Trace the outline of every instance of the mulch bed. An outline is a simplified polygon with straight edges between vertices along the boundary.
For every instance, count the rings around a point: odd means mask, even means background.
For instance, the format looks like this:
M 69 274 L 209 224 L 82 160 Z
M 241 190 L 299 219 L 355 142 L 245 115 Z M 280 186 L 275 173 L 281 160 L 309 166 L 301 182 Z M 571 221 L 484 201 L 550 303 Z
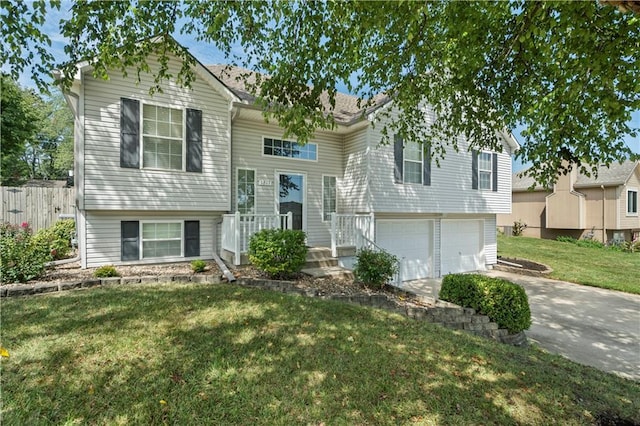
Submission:
M 539 272 L 543 272 L 548 270 L 548 266 L 527 260 L 522 259 L 506 258 L 499 256 L 498 259 L 508 262 L 520 265 L 523 267 L 518 269 L 522 269 L 534 271 Z M 511 265 L 506 265 L 509 266 Z

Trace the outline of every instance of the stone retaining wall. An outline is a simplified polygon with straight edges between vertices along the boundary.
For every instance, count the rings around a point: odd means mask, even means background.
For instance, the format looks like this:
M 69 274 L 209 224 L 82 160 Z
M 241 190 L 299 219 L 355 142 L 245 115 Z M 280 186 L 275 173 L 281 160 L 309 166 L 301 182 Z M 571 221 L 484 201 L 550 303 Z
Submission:
M 393 299 L 383 294 L 357 294 L 353 295 L 323 294 L 315 289 L 297 287 L 295 282 L 258 279 L 242 278 L 233 283 L 245 287 L 258 288 L 309 297 L 314 297 L 388 310 L 416 320 L 424 321 L 455 329 L 516 346 L 526 346 L 527 342 L 525 333 L 509 335 L 507 330 L 501 329 L 486 316 L 478 314 L 472 309 L 464 308 L 446 302 L 437 302 L 443 306 L 424 306 L 412 305 L 402 306 Z M 143 284 L 163 282 L 190 283 L 203 283 L 218 284 L 223 282 L 221 276 L 207 275 L 178 275 L 170 276 L 114 277 L 98 279 L 90 279 L 60 283 L 44 283 L 33 285 L 0 286 L 0 297 L 10 297 L 34 295 L 75 289 L 110 286 Z

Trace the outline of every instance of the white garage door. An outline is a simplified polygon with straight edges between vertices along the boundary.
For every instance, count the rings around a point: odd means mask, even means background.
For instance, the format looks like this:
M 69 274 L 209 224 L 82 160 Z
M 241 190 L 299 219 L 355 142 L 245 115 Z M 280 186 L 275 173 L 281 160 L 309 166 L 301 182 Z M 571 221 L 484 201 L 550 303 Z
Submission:
M 377 220 L 376 225 L 376 244 L 398 257 L 401 262 L 401 281 L 433 277 L 433 243 L 433 222 L 428 220 Z
M 453 273 L 467 272 L 485 269 L 485 263 L 483 245 L 483 220 L 442 220 L 441 225 L 441 275 Z

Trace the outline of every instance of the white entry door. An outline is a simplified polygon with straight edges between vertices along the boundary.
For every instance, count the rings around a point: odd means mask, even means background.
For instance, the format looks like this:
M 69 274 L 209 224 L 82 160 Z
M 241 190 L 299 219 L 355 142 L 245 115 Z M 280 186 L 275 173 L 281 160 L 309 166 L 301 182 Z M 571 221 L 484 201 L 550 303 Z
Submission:
M 396 256 L 401 262 L 401 281 L 433 277 L 433 221 L 429 220 L 376 220 L 376 244 Z
M 483 237 L 484 225 L 483 220 L 442 220 L 441 225 L 441 274 L 442 276 L 452 273 L 457 273 L 481 270 L 485 269 L 485 259 L 483 245 L 484 238 Z

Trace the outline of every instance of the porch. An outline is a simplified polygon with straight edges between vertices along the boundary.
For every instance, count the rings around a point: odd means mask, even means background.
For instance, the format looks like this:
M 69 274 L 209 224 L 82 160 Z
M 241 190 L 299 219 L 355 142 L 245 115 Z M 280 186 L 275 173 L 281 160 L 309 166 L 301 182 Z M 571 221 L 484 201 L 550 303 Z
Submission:
M 247 262 L 242 259 L 247 254 L 250 240 L 255 233 L 263 229 L 293 229 L 293 216 L 291 212 L 284 214 L 243 214 L 237 213 L 223 215 L 221 249 L 231 255 L 233 264 L 237 266 Z M 330 227 L 331 255 L 335 258 L 346 256 L 353 256 L 358 249 L 365 247 L 372 247 L 374 232 L 374 219 L 373 214 L 340 214 L 332 213 Z

